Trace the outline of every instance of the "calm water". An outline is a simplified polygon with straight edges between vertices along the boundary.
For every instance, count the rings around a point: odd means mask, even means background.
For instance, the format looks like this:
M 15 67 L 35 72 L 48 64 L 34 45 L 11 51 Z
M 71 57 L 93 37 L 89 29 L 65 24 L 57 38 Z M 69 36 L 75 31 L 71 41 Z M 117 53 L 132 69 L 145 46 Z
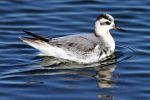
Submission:
M 150 0 L 123 0 L 125 1 L 116 0 L 48 0 L 0 0 L 0 70 L 0 100 L 52 100 L 121 100 L 150 100 L 150 37 Z M 56 67 L 56 65 L 48 66 L 50 62 L 48 58 L 42 58 L 37 56 L 38 51 L 25 44 L 18 39 L 19 36 L 26 36 L 21 30 L 28 30 L 45 36 L 54 37 L 67 35 L 81 33 L 92 33 L 94 25 L 95 17 L 102 13 L 108 13 L 113 15 L 116 19 L 116 23 L 128 31 L 124 33 L 116 31 L 111 31 L 114 38 L 118 46 L 117 49 L 120 55 L 117 59 L 119 63 L 113 64 L 106 66 L 102 66 L 86 68 L 84 65 L 77 67 L 77 65 L 61 65 Z

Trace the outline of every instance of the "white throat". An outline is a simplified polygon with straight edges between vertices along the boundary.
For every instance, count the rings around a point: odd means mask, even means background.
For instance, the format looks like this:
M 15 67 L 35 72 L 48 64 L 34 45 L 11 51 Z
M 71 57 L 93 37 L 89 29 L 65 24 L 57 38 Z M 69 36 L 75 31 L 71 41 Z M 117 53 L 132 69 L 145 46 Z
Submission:
M 102 44 L 104 49 L 107 48 L 108 50 L 106 51 L 110 52 L 114 52 L 115 48 L 115 42 L 109 31 L 111 29 L 109 28 L 104 26 L 100 26 L 99 22 L 96 22 L 95 25 L 95 32 L 96 36 L 100 37 L 101 40 L 102 38 Z

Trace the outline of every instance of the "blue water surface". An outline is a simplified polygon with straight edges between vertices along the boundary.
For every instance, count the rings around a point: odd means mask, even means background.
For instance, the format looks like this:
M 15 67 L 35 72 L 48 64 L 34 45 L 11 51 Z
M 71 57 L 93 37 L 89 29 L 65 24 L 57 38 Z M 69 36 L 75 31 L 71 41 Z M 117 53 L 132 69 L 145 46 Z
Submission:
M 0 0 L 0 100 L 70 100 L 150 100 L 150 52 L 150 4 L 150 0 L 80 0 Z M 22 32 L 25 30 L 33 32 L 46 37 L 56 37 L 74 34 L 93 33 L 94 31 L 94 23 L 96 16 L 103 13 L 108 13 L 115 17 L 115 21 L 117 25 L 124 28 L 127 32 L 125 33 L 112 30 L 111 32 L 118 46 L 117 51 L 122 52 L 121 57 L 130 58 L 128 59 L 119 60 L 119 63 L 114 64 L 110 64 L 106 66 L 85 67 L 85 65 L 78 67 L 75 65 L 62 65 L 58 67 L 54 65 L 49 66 L 49 59 L 40 57 L 37 56 L 38 51 L 22 42 L 18 37 L 27 35 Z

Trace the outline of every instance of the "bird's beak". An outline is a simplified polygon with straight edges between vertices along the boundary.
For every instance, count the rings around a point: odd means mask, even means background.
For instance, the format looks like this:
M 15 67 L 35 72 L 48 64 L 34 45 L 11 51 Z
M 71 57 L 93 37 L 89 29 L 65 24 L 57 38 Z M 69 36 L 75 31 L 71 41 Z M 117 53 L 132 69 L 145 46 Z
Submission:
M 126 32 L 127 31 L 123 29 L 115 25 L 114 24 L 113 29 L 114 29 L 122 31 L 122 32 Z

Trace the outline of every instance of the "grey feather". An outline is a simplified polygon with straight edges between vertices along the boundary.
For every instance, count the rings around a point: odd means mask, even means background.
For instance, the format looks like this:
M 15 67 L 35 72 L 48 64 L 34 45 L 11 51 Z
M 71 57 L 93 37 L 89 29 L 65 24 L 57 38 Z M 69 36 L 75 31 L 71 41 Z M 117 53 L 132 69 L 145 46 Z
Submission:
M 97 37 L 93 34 L 83 34 L 81 35 L 72 35 L 63 37 L 55 38 L 54 38 L 50 41 L 49 42 L 50 45 L 57 46 L 61 48 L 67 49 L 73 51 L 81 51 L 86 52 L 94 50 L 94 49 L 96 46 L 96 45 L 100 43 L 100 41 L 99 37 Z

